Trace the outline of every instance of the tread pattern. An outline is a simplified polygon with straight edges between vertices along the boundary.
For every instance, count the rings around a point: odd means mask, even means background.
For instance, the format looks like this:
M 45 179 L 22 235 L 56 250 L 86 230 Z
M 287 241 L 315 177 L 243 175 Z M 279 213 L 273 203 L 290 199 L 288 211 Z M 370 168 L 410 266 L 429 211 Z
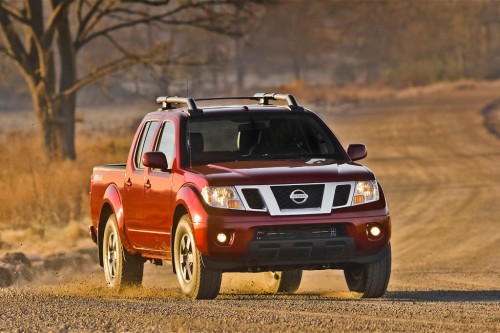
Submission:
M 187 214 L 181 217 L 176 232 L 174 245 L 174 252 L 175 264 L 178 265 L 179 258 L 178 249 L 179 241 L 184 234 L 189 233 L 194 245 L 193 249 L 195 258 L 194 263 L 195 266 L 193 280 L 188 284 L 185 283 L 180 275 L 180 270 L 177 271 L 178 279 L 184 294 L 194 299 L 214 299 L 218 294 L 220 290 L 222 278 L 222 271 L 218 270 L 210 269 L 204 266 L 200 253 L 197 249 L 192 232 L 190 216 Z
M 363 292 L 362 298 L 374 298 L 381 297 L 385 292 L 387 288 L 389 282 L 391 269 L 391 250 L 389 245 L 386 251 L 386 255 L 379 261 L 367 264 L 365 268 L 366 272 L 366 280 Z
M 214 299 L 218 294 L 220 290 L 222 277 L 222 273 L 218 270 L 214 270 L 204 267 L 200 259 L 200 268 L 198 278 L 197 289 L 195 293 L 193 298 L 198 299 Z
M 278 272 L 266 272 L 265 279 L 270 291 L 274 293 L 292 293 L 296 291 L 299 287 L 301 282 L 302 276 L 302 271 L 300 268 L 295 270 L 290 270 Z M 269 276 L 273 275 L 273 277 Z
M 382 296 L 386 291 L 390 279 L 391 269 L 391 247 L 389 243 L 385 250 L 385 254 L 381 260 L 375 262 L 353 266 L 349 268 L 344 269 L 344 273 L 349 290 L 361 293 L 361 298 L 377 298 Z
M 122 277 L 122 283 L 126 285 L 131 285 L 136 286 L 142 284 L 144 268 L 144 262 L 141 256 L 133 255 L 129 254 L 125 249 L 123 249 L 124 255 Z
M 283 271 L 281 274 L 280 283 L 277 292 L 290 293 L 297 291 L 300 285 L 302 277 L 302 270 L 292 270 L 288 271 Z
M 110 215 L 107 221 L 104 233 L 103 248 L 103 252 L 110 233 L 115 233 L 118 250 L 117 259 L 117 270 L 115 279 L 112 281 L 108 281 L 108 285 L 113 289 L 119 292 L 123 286 L 137 286 L 142 285 L 144 265 L 144 259 L 139 255 L 131 255 L 125 250 L 121 242 L 116 221 L 116 217 L 114 215 Z M 104 269 L 106 275 L 106 263 L 104 263 Z

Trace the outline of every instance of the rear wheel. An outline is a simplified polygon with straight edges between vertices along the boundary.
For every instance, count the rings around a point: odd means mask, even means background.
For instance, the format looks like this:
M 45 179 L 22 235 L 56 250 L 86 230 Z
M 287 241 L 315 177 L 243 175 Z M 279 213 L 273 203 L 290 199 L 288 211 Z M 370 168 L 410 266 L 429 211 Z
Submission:
M 293 270 L 278 272 L 277 271 L 265 272 L 264 275 L 266 283 L 270 291 L 274 293 L 292 293 L 298 290 L 301 282 L 302 276 L 302 270 L 298 269 L 299 270 Z
M 111 214 L 106 224 L 103 239 L 103 260 L 104 272 L 107 285 L 112 289 L 118 290 L 122 287 L 127 285 L 131 286 L 138 285 L 142 283 L 144 265 L 144 261 L 141 256 L 129 254 L 123 247 L 119 234 L 115 216 Z
M 222 272 L 219 270 L 210 269 L 204 266 L 202 262 L 201 255 L 196 246 L 192 230 L 190 217 L 187 214 L 182 216 L 178 224 L 175 235 L 174 248 L 174 259 L 177 276 L 182 290 L 184 294 L 194 299 L 214 299 L 218 294 L 220 289 L 222 276 Z
M 349 290 L 351 291 L 360 293 L 362 298 L 374 298 L 381 297 L 386 292 L 390 277 L 391 269 L 391 248 L 389 243 L 384 252 L 383 258 L 378 261 L 372 263 L 351 265 L 344 269 L 344 274 Z

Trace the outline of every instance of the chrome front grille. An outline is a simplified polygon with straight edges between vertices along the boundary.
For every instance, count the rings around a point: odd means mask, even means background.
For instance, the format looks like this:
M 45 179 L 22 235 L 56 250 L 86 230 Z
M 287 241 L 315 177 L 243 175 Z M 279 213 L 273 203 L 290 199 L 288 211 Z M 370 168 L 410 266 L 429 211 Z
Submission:
M 235 186 L 242 200 L 246 210 L 266 212 L 273 216 L 290 215 L 300 215 L 323 214 L 331 213 L 332 209 L 337 209 L 343 207 L 350 206 L 355 182 L 324 183 L 265 185 L 255 185 Z
M 298 185 L 276 186 L 271 186 L 272 191 L 280 209 L 290 209 L 313 208 L 320 208 L 322 203 L 325 185 L 323 184 L 319 184 L 315 185 Z M 303 197 L 299 198 L 301 201 L 293 200 L 293 193 L 299 193 L 300 190 L 300 194 L 304 193 Z

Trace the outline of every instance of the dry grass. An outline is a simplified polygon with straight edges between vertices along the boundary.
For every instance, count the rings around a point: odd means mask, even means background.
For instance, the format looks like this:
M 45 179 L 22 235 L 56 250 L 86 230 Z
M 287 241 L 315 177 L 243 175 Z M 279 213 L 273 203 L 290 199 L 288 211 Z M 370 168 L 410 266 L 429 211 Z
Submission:
M 10 240 L 5 230 L 10 229 L 18 230 L 27 229 L 31 230 L 43 238 L 51 226 L 65 227 L 69 221 L 79 221 L 89 217 L 89 181 L 93 166 L 105 163 L 117 163 L 125 161 L 127 156 L 133 131 L 128 121 L 114 124 L 110 121 L 90 122 L 78 125 L 77 144 L 78 159 L 74 161 L 51 161 L 44 156 L 42 148 L 34 131 L 25 129 L 20 125 L 9 132 L 5 127 L 0 135 L 0 163 L 4 166 L 0 171 L 0 229 L 2 233 L 0 241 L 6 242 Z M 31 114 L 20 114 L 16 115 L 8 114 L 7 118 L 29 118 Z M 107 125 L 107 132 L 97 126 Z
M 466 79 L 449 82 L 441 82 L 426 86 L 420 86 L 408 87 L 399 89 L 386 86 L 370 86 L 348 85 L 340 87 L 329 85 L 311 85 L 302 80 L 295 80 L 286 85 L 278 87 L 272 87 L 265 89 L 260 89 L 267 91 L 276 91 L 284 93 L 291 93 L 300 101 L 304 101 L 318 105 L 355 104 L 359 104 L 364 102 L 407 98 L 437 94 L 443 92 L 478 89 L 492 87 L 498 87 L 500 90 L 500 81 L 483 81 L 467 80 Z

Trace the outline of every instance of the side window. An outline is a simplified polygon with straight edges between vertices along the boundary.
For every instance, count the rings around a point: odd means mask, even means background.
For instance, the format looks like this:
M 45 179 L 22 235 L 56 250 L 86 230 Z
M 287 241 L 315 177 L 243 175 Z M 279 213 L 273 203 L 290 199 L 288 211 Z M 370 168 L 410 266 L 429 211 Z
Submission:
M 158 143 L 157 151 L 163 152 L 165 154 L 170 170 L 172 167 L 175 154 L 175 128 L 173 122 L 165 122 L 161 134 L 160 139 Z
M 150 121 L 145 124 L 136 150 L 134 159 L 135 167 L 141 169 L 145 167 L 142 163 L 142 157 L 144 153 L 150 151 L 150 149 L 156 130 L 158 126 L 158 121 Z

